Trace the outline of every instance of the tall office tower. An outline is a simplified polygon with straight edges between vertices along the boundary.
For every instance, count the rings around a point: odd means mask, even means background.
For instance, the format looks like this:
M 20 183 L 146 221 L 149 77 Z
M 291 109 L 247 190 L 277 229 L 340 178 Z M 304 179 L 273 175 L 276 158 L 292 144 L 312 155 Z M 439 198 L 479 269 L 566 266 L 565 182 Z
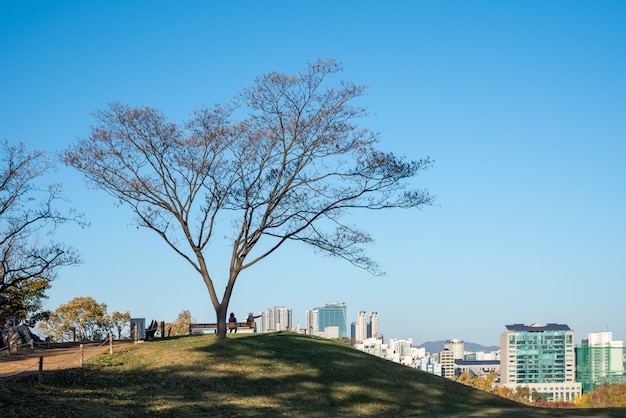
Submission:
M 310 334 L 324 336 L 330 338 L 345 338 L 348 336 L 347 331 L 347 307 L 345 302 L 338 302 L 336 303 L 328 303 L 321 307 L 314 308 L 313 310 L 307 312 L 307 330 Z
M 367 316 L 366 311 L 358 311 L 357 321 L 355 325 L 355 336 L 354 338 L 356 342 L 360 343 L 364 341 L 368 337 L 367 333 L 368 327 L 368 320 Z
M 549 323 L 544 326 L 537 324 L 526 325 L 520 324 L 506 325 L 506 331 L 501 334 L 500 382 L 504 386 L 514 390 L 517 386 L 528 387 L 531 391 L 536 391 L 547 396 L 547 400 L 574 401 L 576 397 L 581 395 L 581 383 L 575 381 L 575 367 L 574 332 L 567 325 Z
M 626 361 L 626 354 L 623 341 L 612 341 L 612 332 L 588 333 L 588 339 L 583 339 L 581 346 L 576 348 L 576 357 L 577 381 L 582 382 L 582 389 L 584 393 L 592 391 L 597 386 L 607 383 L 612 384 L 626 382 L 626 377 L 624 365 Z
M 368 329 L 368 338 L 378 338 L 379 334 L 379 317 L 378 312 L 371 312 L 370 315 L 370 319 Z
M 448 350 L 453 353 L 454 359 L 457 360 L 455 359 L 463 360 L 464 358 L 464 341 L 460 341 L 457 339 L 452 339 L 447 341 L 444 345 L 445 349 Z
M 281 306 L 267 309 L 262 313 L 262 326 L 261 328 L 262 332 L 284 331 L 285 330 L 292 329 L 292 310 Z

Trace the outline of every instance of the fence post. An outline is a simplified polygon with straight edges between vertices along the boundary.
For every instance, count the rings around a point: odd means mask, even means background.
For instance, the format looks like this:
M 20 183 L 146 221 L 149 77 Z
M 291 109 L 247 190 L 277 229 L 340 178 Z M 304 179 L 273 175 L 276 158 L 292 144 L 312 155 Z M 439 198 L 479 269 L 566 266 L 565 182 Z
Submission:
M 113 354 L 113 337 L 112 333 L 109 333 L 109 350 L 110 354 Z
M 80 344 L 79 351 L 79 366 L 82 367 L 83 367 L 84 353 L 84 344 Z
M 40 356 L 39 359 L 39 363 L 38 378 L 38 382 L 40 385 L 43 381 L 43 356 Z

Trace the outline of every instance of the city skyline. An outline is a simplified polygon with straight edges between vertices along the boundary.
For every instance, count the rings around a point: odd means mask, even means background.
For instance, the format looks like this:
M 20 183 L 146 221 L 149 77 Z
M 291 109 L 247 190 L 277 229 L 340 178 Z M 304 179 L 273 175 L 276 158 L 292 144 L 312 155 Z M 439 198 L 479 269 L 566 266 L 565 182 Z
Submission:
M 610 329 L 617 340 L 626 340 L 626 308 L 621 297 L 626 291 L 626 149 L 624 113 L 626 109 L 626 3 L 617 1 L 485 2 L 441 1 L 283 2 L 129 2 L 114 0 L 106 3 L 25 1 L 0 3 L 0 52 L 6 65 L 0 66 L 0 141 L 25 142 L 54 156 L 88 134 L 92 113 L 114 101 L 159 109 L 173 122 L 184 123 L 196 108 L 230 101 L 236 93 L 270 70 L 296 75 L 317 59 L 334 58 L 343 63 L 344 72 L 335 78 L 369 86 L 368 94 L 358 101 L 372 113 L 358 123 L 381 134 L 380 149 L 414 160 L 430 156 L 435 164 L 411 182 L 436 196 L 435 205 L 412 211 L 351 212 L 348 219 L 371 234 L 375 240 L 366 252 L 386 270 L 386 276 L 374 276 L 340 259 L 323 257 L 298 242 L 283 248 L 239 276 L 228 311 L 240 316 L 274 306 L 290 306 L 293 324 L 305 325 L 305 311 L 326 301 L 346 301 L 350 319 L 359 310 L 380 312 L 379 328 L 384 335 L 430 342 L 452 338 L 496 346 L 503 323 L 568 323 L 578 336 Z M 79 250 L 83 263 L 61 270 L 49 290 L 45 308 L 52 310 L 78 296 L 90 296 L 113 311 L 130 311 L 132 316 L 171 322 L 186 309 L 200 322 L 216 321 L 206 287 L 197 272 L 150 231 L 134 228 L 132 212 L 103 192 L 87 188 L 79 173 L 61 166 L 45 180 L 64 184 L 69 205 L 84 213 L 89 229 L 66 224 L 55 231 L 55 239 Z M 229 242 L 221 237 L 212 242 L 211 273 L 220 289 L 228 278 Z
M 345 316 L 346 329 L 349 323 L 351 327 L 351 337 L 357 344 L 367 338 L 388 340 L 414 340 L 413 336 L 399 335 L 387 335 L 381 331 L 378 324 L 381 316 L 378 311 L 368 311 L 356 308 L 355 314 L 351 316 L 349 306 L 346 302 L 326 302 L 306 311 L 305 316 L 310 318 L 310 313 L 325 307 L 341 307 L 341 316 Z M 415 340 L 417 347 L 436 342 L 445 342 L 444 347 L 454 352 L 454 359 L 460 358 L 458 353 L 462 353 L 465 342 L 464 338 L 457 338 L 457 336 L 449 336 L 445 338 L 435 341 L 431 339 Z M 593 331 L 581 336 L 576 337 L 573 343 L 576 347 L 588 345 L 590 337 L 601 338 L 604 343 L 607 336 L 610 341 L 613 335 L 613 331 L 606 330 L 602 331 Z M 508 325 L 503 324 L 498 334 L 499 343 L 501 343 L 502 333 L 512 327 L 533 328 L 549 328 L 558 324 L 554 322 L 528 322 L 528 327 L 525 322 Z M 487 344 L 468 336 L 467 343 L 476 344 L 486 347 L 500 347 L 501 344 Z M 265 314 L 277 309 L 288 311 L 290 320 L 293 315 L 292 309 L 281 306 L 272 308 L 267 308 L 262 312 Z M 299 323 L 294 323 L 285 329 L 310 331 L 309 326 L 303 326 Z M 573 335 L 577 335 L 574 328 L 567 325 L 568 331 Z M 318 329 L 319 334 L 323 334 L 323 329 Z
M 362 341 L 353 341 L 353 347 L 360 351 L 468 385 L 490 391 L 504 397 L 518 396 L 529 401 L 540 402 L 551 402 L 556 401 L 577 404 L 594 389 L 606 384 L 617 385 L 626 383 L 626 353 L 623 341 L 613 340 L 612 332 L 590 333 L 579 347 L 574 342 L 574 331 L 566 324 L 549 323 L 545 325 L 534 323 L 528 325 L 519 323 L 505 325 L 505 331 L 500 334 L 501 346 L 496 350 L 466 349 L 464 340 L 450 339 L 436 349 L 414 346 L 412 339 L 389 339 L 388 343 L 378 338 L 368 338 Z M 364 317 L 360 311 L 359 318 Z

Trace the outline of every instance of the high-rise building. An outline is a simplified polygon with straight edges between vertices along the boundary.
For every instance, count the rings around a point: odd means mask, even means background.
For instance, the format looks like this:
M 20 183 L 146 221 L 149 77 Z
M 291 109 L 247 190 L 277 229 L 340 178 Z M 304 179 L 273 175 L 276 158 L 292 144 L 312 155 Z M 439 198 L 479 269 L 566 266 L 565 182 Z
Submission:
M 310 334 L 324 336 L 330 338 L 344 338 L 348 337 L 347 328 L 347 307 L 345 302 L 338 302 L 336 303 L 326 303 L 323 307 L 318 307 L 306 312 L 307 322 L 307 330 Z
M 292 310 L 281 306 L 267 309 L 262 313 L 261 330 L 263 332 L 267 332 L 282 331 L 292 329 Z
M 366 311 L 359 311 L 357 315 L 357 321 L 351 323 L 350 337 L 357 343 L 361 343 L 369 338 L 382 339 L 382 335 L 379 332 L 379 317 L 377 312 L 370 312 L 368 322 L 368 317 Z
M 310 335 L 315 335 L 317 331 L 318 327 L 318 323 L 317 321 L 318 317 L 317 312 L 316 310 L 310 310 L 306 311 L 306 333 Z
M 355 325 L 355 331 L 354 340 L 359 343 L 363 342 L 368 336 L 368 320 L 367 316 L 366 311 L 358 311 L 357 321 Z
M 378 312 L 371 312 L 370 315 L 370 319 L 368 327 L 368 338 L 378 338 L 380 337 L 379 330 L 379 316 Z
M 506 325 L 506 331 L 501 334 L 501 354 L 500 381 L 503 386 L 514 389 L 518 386 L 526 387 L 541 394 L 545 394 L 548 400 L 574 401 L 576 397 L 581 395 L 581 384 L 576 381 L 574 342 L 574 332 L 567 325 L 549 323 L 544 326 L 537 324 L 526 325 L 520 324 Z
M 583 392 L 589 392 L 593 390 L 595 386 L 601 385 L 605 383 L 613 384 L 626 382 L 625 364 L 626 360 L 626 354 L 623 341 L 612 341 L 612 332 L 588 333 L 588 339 L 583 339 L 581 346 L 576 348 L 576 357 L 577 381 L 581 382 Z

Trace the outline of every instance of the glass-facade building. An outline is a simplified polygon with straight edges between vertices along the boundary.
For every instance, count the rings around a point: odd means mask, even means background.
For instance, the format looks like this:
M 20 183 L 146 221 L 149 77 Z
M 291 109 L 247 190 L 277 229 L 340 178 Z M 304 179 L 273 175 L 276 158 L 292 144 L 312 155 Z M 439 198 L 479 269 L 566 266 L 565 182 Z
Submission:
M 347 305 L 343 302 L 339 302 L 335 303 L 328 303 L 321 307 L 319 307 L 307 312 L 307 327 L 313 335 L 322 335 L 331 337 L 344 338 L 348 338 L 347 317 Z M 330 333 L 329 330 L 331 329 L 337 331 Z
M 501 354 L 500 381 L 503 386 L 514 389 L 518 386 L 526 386 L 532 391 L 545 394 L 548 400 L 574 401 L 581 393 L 581 384 L 576 382 L 574 332 L 565 324 L 548 324 L 544 326 L 537 324 L 526 325 L 522 324 L 507 325 L 506 330 L 501 336 Z

